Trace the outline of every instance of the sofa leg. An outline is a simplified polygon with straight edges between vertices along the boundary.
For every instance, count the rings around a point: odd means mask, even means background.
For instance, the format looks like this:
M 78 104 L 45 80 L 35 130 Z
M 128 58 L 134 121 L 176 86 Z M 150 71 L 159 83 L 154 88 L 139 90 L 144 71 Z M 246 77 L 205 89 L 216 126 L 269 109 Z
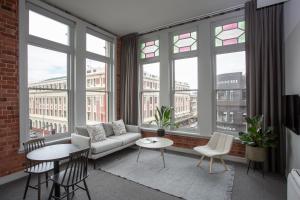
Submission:
M 93 163 L 93 167 L 95 171 L 96 168 L 96 160 L 94 158 Z

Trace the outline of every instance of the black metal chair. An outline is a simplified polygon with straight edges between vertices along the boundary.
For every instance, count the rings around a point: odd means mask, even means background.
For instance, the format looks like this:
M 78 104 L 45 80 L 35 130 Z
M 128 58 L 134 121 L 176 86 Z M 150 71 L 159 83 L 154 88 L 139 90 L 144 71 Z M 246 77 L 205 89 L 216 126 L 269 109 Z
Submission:
M 67 197 L 67 200 L 71 199 L 70 198 L 70 194 L 74 195 L 74 192 L 79 189 L 85 190 L 87 194 L 89 200 L 91 199 L 87 185 L 85 180 L 88 176 L 89 175 L 87 170 L 88 166 L 88 160 L 89 148 L 87 148 L 70 154 L 69 160 L 66 166 L 66 169 L 57 174 L 52 175 L 51 177 L 51 181 L 52 179 L 53 183 L 49 196 L 48 200 L 52 199 L 53 198 L 58 199 L 62 199 L 66 197 Z M 59 198 L 53 196 L 54 187 L 54 183 L 57 184 L 65 189 L 66 193 Z M 80 183 L 83 182 L 84 186 L 80 186 L 79 183 Z M 70 187 L 72 187 L 72 189 L 70 192 Z
M 42 199 L 41 198 L 41 184 L 45 182 L 41 182 L 41 175 L 45 173 L 46 183 L 47 188 L 48 186 L 48 172 L 52 171 L 54 167 L 53 162 L 35 162 L 28 160 L 27 159 L 26 166 L 26 167 L 24 171 L 29 174 L 27 180 L 23 197 L 23 199 L 26 199 L 26 195 L 28 190 L 28 188 L 30 188 L 38 190 L 38 200 Z M 30 140 L 24 143 L 23 144 L 26 156 L 29 152 L 45 146 L 45 142 L 44 138 L 40 138 L 36 139 Z M 30 185 L 31 176 L 35 174 L 38 176 L 38 184 L 35 186 Z

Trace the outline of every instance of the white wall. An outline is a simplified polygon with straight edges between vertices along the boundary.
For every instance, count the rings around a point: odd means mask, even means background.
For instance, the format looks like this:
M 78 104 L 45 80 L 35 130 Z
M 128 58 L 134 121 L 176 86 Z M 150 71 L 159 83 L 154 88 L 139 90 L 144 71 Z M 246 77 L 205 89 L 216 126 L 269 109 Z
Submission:
M 286 78 L 285 86 L 285 90 L 286 94 L 300 94 L 300 14 L 299 10 L 300 6 L 300 0 L 289 0 L 285 5 L 285 45 L 286 63 L 285 80 Z M 288 130 L 287 131 L 287 172 L 294 168 L 300 168 L 300 136 L 297 135 Z

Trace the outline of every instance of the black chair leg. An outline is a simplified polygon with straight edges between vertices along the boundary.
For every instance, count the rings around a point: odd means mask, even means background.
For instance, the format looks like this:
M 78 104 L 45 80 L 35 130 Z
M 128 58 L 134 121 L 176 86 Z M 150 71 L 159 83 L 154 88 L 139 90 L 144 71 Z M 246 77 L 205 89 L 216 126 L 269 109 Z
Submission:
M 93 160 L 93 167 L 95 171 L 96 168 L 96 160 Z
M 247 172 L 247 176 L 250 168 L 251 162 L 251 159 L 248 164 Z
M 41 200 L 41 176 L 42 175 L 38 174 L 38 186 L 37 184 L 38 190 L 38 200 Z
M 65 188 L 67 195 L 67 200 L 71 200 L 70 199 L 69 187 L 65 187 Z
M 72 199 L 74 197 L 75 193 L 75 187 L 76 186 L 72 185 Z
M 48 199 L 49 200 L 51 200 L 53 194 L 54 188 L 54 183 L 51 188 L 50 193 Z
M 25 189 L 23 197 L 23 200 L 27 199 L 26 198 L 26 196 L 28 189 L 31 177 L 31 174 L 29 174 L 27 178 Z
M 86 183 L 85 179 L 83 180 L 86 191 L 87 195 L 89 200 L 91 200 L 90 194 Z
M 45 173 L 46 181 L 46 187 L 48 187 L 48 172 Z

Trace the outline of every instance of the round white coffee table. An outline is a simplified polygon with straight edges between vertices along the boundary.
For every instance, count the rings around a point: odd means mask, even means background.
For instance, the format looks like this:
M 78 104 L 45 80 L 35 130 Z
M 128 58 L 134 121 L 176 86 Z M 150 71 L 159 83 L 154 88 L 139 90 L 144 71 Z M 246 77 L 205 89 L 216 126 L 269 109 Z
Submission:
M 139 146 L 139 150 L 138 154 L 137 159 L 136 161 L 138 162 L 141 151 L 142 148 L 155 149 L 160 149 L 161 154 L 163 162 L 164 168 L 165 168 L 164 150 L 165 148 L 173 145 L 175 143 L 171 140 L 166 138 L 158 137 L 145 137 L 147 138 L 143 138 L 136 141 L 136 145 Z

